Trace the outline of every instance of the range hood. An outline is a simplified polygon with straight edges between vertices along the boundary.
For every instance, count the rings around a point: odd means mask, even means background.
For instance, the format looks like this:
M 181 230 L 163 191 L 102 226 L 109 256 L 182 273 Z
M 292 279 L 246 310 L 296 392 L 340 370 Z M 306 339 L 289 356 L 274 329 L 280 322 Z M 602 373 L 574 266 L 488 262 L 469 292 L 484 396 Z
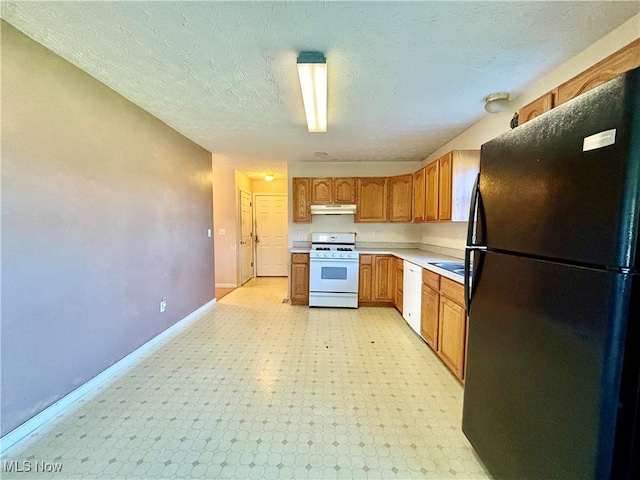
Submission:
M 352 204 L 348 204 L 338 205 L 328 204 L 330 205 L 311 205 L 311 215 L 354 215 L 356 211 L 356 205 Z

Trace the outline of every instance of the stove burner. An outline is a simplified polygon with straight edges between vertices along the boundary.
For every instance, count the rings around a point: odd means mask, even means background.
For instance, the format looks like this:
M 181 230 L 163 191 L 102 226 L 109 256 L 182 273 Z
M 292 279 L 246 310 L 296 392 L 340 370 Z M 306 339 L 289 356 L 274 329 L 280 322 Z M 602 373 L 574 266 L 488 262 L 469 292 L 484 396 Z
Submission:
M 337 251 L 352 251 L 352 248 L 346 247 L 339 247 L 338 246 Z
M 328 251 L 331 249 L 328 247 L 316 247 L 315 249 L 319 251 Z

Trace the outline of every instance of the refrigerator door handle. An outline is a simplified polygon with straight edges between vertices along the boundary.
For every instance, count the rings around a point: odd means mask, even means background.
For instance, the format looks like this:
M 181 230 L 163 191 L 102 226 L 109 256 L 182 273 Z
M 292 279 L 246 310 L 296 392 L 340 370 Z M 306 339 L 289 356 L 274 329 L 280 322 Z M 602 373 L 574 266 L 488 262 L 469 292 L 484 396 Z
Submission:
M 467 245 L 465 249 L 464 270 L 464 293 L 465 305 L 468 315 L 470 310 L 473 280 L 471 274 L 471 255 L 472 251 L 486 250 L 487 246 L 480 246 L 475 244 L 476 237 L 475 232 L 475 224 L 478 213 L 478 209 L 480 196 L 479 187 L 480 173 L 478 173 L 474 185 L 471 198 L 469 217 L 467 236 Z M 478 265 L 477 264 L 473 274 L 477 276 Z
M 477 215 L 478 210 L 479 190 L 479 185 L 480 173 L 478 173 L 473 187 L 471 198 L 469 216 L 467 236 L 467 247 L 474 246 L 475 242 L 475 223 Z
M 471 256 L 472 252 L 487 252 L 487 246 L 473 246 L 465 248 L 464 269 L 464 293 L 465 307 L 468 315 L 469 314 L 473 291 L 474 277 L 477 278 L 480 270 L 480 264 L 476 265 L 472 273 L 471 270 Z

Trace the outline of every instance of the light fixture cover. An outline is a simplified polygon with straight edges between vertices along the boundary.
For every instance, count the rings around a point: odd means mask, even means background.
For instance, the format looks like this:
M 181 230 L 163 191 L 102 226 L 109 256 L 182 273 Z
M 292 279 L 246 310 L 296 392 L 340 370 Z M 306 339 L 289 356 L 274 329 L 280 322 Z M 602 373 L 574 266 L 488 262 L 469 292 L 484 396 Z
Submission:
M 327 66 L 324 54 L 317 52 L 301 52 L 297 59 L 297 64 L 307 122 L 309 132 L 326 132 L 327 128 Z
M 264 177 L 265 181 L 269 182 L 273 180 L 274 180 L 274 174 L 268 173 L 267 175 L 266 173 Z
M 492 94 L 486 97 L 484 107 L 487 112 L 492 113 L 498 113 L 504 111 L 508 107 L 509 103 L 509 93 L 505 92 L 501 92 Z

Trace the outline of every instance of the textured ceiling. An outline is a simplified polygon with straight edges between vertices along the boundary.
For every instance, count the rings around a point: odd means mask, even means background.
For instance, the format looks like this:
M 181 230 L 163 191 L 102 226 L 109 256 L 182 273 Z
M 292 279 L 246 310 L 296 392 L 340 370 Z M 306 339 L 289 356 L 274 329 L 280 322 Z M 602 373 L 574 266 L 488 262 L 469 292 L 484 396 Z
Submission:
M 220 162 L 256 177 L 270 170 L 285 175 L 287 161 L 387 161 L 420 160 L 484 116 L 483 97 L 497 91 L 510 91 L 514 97 L 529 83 L 581 51 L 640 11 L 640 2 L 177 2 L 2 2 L 2 18 L 216 155 Z M 329 125 L 327 134 L 307 133 L 295 62 L 299 51 L 321 51 L 326 54 L 329 74 Z

